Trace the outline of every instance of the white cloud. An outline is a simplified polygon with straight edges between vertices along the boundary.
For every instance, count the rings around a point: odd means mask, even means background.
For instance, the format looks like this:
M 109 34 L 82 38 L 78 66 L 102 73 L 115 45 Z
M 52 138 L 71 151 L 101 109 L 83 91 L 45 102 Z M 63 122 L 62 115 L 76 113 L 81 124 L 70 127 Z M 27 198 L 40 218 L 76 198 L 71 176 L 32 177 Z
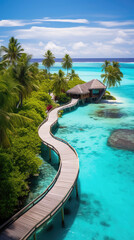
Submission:
M 45 45 L 44 44 L 41 40 L 38 45 L 41 47 Z
M 83 39 L 86 37 L 90 37 L 90 39 L 95 36 L 101 38 L 103 38 L 107 36 L 112 36 L 115 31 L 116 30 L 104 28 L 99 28 L 83 27 L 79 27 L 61 28 L 41 27 L 35 26 L 33 26 L 29 29 L 23 29 L 17 30 L 15 31 L 16 35 L 17 38 L 24 39 L 41 39 L 39 40 L 47 39 L 51 40 L 56 39 L 54 40 L 65 39 L 71 39 L 76 41 L 76 38 L 79 37 L 79 41 L 81 39 Z
M 32 54 L 35 57 L 43 57 L 44 53 L 48 50 L 51 50 L 56 57 L 59 56 L 57 57 L 62 57 L 67 53 L 71 54 L 70 53 L 70 51 L 67 51 L 66 47 L 58 45 L 53 42 L 47 42 L 46 44 L 42 42 L 37 43 L 39 44 L 29 44 L 31 43 L 26 44 L 22 44 L 22 46 L 28 54 Z
M 39 48 L 39 44 L 37 45 L 38 44 L 27 43 L 26 44 L 22 44 L 23 49 L 24 47 L 25 52 L 33 56 L 34 57 L 43 57 L 44 53 L 44 48 L 40 47 Z
M 87 46 L 88 45 L 82 42 L 77 42 L 72 45 L 72 49 L 77 50 L 78 50 Z
M 52 51 L 56 58 L 57 57 L 62 57 L 67 53 L 71 55 L 71 57 L 125 57 L 125 55 L 131 55 L 129 50 L 124 48 L 116 48 L 115 45 L 113 45 L 109 43 L 95 42 L 86 43 L 84 44 L 83 42 L 83 46 L 79 47 L 79 49 L 74 49 L 73 46 L 74 46 L 73 44 L 71 48 L 70 45 L 63 46 L 55 44 L 54 42 L 47 42 L 45 45 L 44 42 L 42 46 L 39 46 L 39 44 L 24 44 L 22 45 L 26 52 L 30 54 L 33 54 L 33 57 L 39 58 L 37 57 L 43 57 L 44 53 L 49 49 Z M 85 44 L 85 48 L 84 46 Z
M 110 42 L 113 44 L 122 44 L 126 42 L 123 38 L 118 37 L 116 38 L 112 41 Z
M 103 45 L 102 42 L 94 42 L 93 45 L 97 47 L 99 47 Z
M 108 27 L 114 27 L 121 26 L 134 25 L 134 21 L 98 21 L 94 22 L 97 23 L 103 26 Z
M 15 27 L 19 26 L 32 25 L 33 23 L 33 22 L 27 22 L 23 20 L 0 20 L 0 27 Z M 40 22 L 35 22 L 34 21 L 34 25 L 36 23 L 36 24 L 40 24 Z
M 45 45 L 44 49 L 45 51 L 50 50 L 55 54 L 53 55 L 57 55 L 58 53 L 59 56 L 63 56 L 64 54 L 68 52 L 66 48 L 64 46 L 60 46 L 56 44 L 53 42 L 49 42 Z
M 127 39 L 123 38 L 125 39 L 118 37 L 116 38 L 111 41 L 109 41 L 109 43 L 114 44 L 119 44 L 117 45 L 126 44 L 133 45 L 134 44 L 134 40 L 132 39 Z
M 69 23 L 83 23 L 84 24 L 85 23 L 86 24 L 90 22 L 86 19 L 56 19 L 48 18 L 44 18 L 42 19 L 37 19 L 37 21 L 46 22 L 62 22 L 66 23 L 64 22 Z
M 99 27 L 98 28 L 92 27 L 81 26 L 77 27 L 59 28 L 43 27 L 33 26 L 28 29 L 21 29 L 14 31 L 15 37 L 19 39 L 20 42 L 32 42 L 37 44 L 31 45 L 26 45 L 29 52 L 34 54 L 35 57 L 41 57 L 46 50 L 50 49 L 54 53 L 56 57 L 63 57 L 65 53 L 69 53 L 73 57 L 125 57 L 129 56 L 133 57 L 134 53 L 134 49 L 132 48 L 132 44 L 134 44 L 133 36 L 134 32 L 134 29 L 125 29 L 117 28 L 115 29 Z

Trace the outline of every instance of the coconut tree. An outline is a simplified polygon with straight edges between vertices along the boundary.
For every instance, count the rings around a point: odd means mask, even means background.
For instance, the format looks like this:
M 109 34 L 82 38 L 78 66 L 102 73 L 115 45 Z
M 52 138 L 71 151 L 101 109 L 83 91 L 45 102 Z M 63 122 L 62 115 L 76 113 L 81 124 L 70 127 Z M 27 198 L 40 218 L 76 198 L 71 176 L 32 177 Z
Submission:
M 7 61 L 2 59 L 2 48 L 0 46 L 0 73 L 1 73 L 6 69 L 7 65 Z
M 62 93 L 61 92 L 66 90 L 68 85 L 67 84 L 67 80 L 66 80 L 64 72 L 61 70 L 59 70 L 58 74 L 54 74 L 53 76 L 53 80 L 52 84 L 55 95 L 58 96 Z
M 6 60 L 2 60 L 4 61 L 0 61 L 0 71 L 1 73 L 5 71 L 7 67 L 8 64 Z
M 26 53 L 23 53 L 17 63 L 18 64 L 14 66 L 13 71 L 13 75 L 14 77 L 17 81 L 19 85 L 19 94 L 20 98 L 18 106 L 21 105 L 22 107 L 23 99 L 25 98 L 33 91 L 31 90 L 36 90 L 38 88 L 37 83 L 36 76 L 38 69 L 37 70 L 37 65 L 35 63 L 31 64 L 30 62 L 31 58 L 31 55 L 27 55 Z
M 110 61 L 106 60 L 105 60 L 103 65 L 102 66 L 102 71 L 105 71 L 106 73 L 106 68 L 110 65 Z
M 65 69 L 67 69 L 67 74 L 68 76 L 68 71 L 71 67 L 72 69 L 72 58 L 68 55 L 70 54 L 66 54 L 62 60 L 62 67 Z
M 120 67 L 119 62 L 113 61 L 112 63 L 113 67 L 115 67 L 119 69 Z
M 14 65 L 16 61 L 20 58 L 22 53 L 24 50 L 21 46 L 19 42 L 18 44 L 18 40 L 13 37 L 11 37 L 9 41 L 8 47 L 6 48 L 5 46 L 1 46 L 2 51 L 6 54 L 3 55 L 3 60 L 8 60 L 10 64 L 13 64 Z
M 121 71 L 119 71 L 121 70 L 117 68 L 110 65 L 111 66 L 107 66 L 105 70 L 105 74 L 101 74 L 101 78 L 103 78 L 103 83 L 106 84 L 106 85 L 108 88 L 113 87 L 120 85 L 120 83 L 122 80 L 123 75 Z
M 42 62 L 42 63 L 47 69 L 50 76 L 50 68 L 54 65 L 55 61 L 55 59 L 54 61 L 55 57 L 51 51 L 49 50 L 48 49 L 44 56 L 45 58 Z
M 71 69 L 71 73 L 69 75 L 69 79 L 71 80 L 75 77 L 79 78 L 78 74 L 76 74 L 74 69 Z
M 18 114 L 13 112 L 13 109 L 15 105 L 17 98 L 18 91 L 18 87 L 11 76 L 11 72 L 7 70 L 4 74 L 0 74 L 0 146 L 6 148 L 10 146 L 9 133 L 13 131 L 16 126 L 20 125 L 29 119 Z

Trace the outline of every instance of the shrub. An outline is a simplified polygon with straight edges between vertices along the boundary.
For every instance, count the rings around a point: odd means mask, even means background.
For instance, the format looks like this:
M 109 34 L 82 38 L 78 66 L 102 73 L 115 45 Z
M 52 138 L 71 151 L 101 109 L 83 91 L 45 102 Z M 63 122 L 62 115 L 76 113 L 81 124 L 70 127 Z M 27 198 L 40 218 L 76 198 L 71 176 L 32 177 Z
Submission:
M 69 80 L 68 83 L 68 89 L 72 88 L 77 85 L 80 84 L 82 84 L 86 82 L 76 77 L 74 77 L 73 80 Z
M 53 106 L 52 105 L 48 105 L 47 107 L 47 111 L 50 111 L 51 110 Z
M 58 101 L 61 105 L 62 104 L 69 102 L 71 98 L 69 96 L 68 97 L 66 93 L 61 93 L 59 97 L 58 95 Z
M 115 100 L 117 99 L 113 96 L 111 94 L 109 91 L 106 91 L 105 94 L 102 99 L 107 100 Z

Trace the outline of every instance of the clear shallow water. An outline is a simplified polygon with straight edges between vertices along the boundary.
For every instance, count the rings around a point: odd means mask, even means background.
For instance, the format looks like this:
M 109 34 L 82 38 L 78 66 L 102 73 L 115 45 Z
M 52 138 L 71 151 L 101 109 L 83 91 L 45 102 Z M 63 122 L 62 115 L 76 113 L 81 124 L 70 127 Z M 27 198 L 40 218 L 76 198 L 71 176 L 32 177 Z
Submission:
M 42 149 L 41 154 L 39 157 L 42 159 L 43 163 L 39 169 L 39 176 L 35 176 L 33 177 L 29 180 L 30 184 L 29 183 L 30 189 L 30 191 L 28 195 L 24 204 L 25 205 L 26 205 L 32 201 L 42 193 L 46 190 L 46 188 L 50 185 L 54 178 L 57 172 L 58 166 L 58 158 L 54 151 L 51 152 L 52 160 L 50 163 L 49 159 L 49 155 L 48 148 L 44 145 L 42 143 Z
M 108 138 L 114 129 L 123 128 L 134 129 L 134 77 L 132 78 L 131 66 L 126 71 L 126 75 L 129 79 L 125 79 L 126 83 L 119 88 L 111 89 L 111 92 L 120 98 L 123 103 L 119 104 L 90 104 L 85 106 L 81 106 L 74 111 L 66 114 L 61 118 L 59 120 L 59 124 L 66 128 L 58 128 L 56 135 L 57 136 L 66 140 L 75 148 L 78 154 L 80 163 L 80 171 L 78 183 L 79 185 L 79 200 L 75 200 L 75 195 L 73 192 L 72 199 L 66 204 L 65 211 L 65 227 L 61 228 L 61 214 L 59 213 L 50 223 L 47 228 L 40 229 L 37 233 L 37 239 L 41 240 L 46 239 L 50 240 L 54 239 L 58 240 L 62 239 L 67 240 L 79 240 L 83 239 L 90 240 L 130 240 L 134 239 L 134 157 L 134 152 L 122 150 L 114 149 L 107 145 Z M 111 118 L 100 116 L 96 113 L 101 110 L 106 111 L 115 111 L 121 113 L 122 118 Z

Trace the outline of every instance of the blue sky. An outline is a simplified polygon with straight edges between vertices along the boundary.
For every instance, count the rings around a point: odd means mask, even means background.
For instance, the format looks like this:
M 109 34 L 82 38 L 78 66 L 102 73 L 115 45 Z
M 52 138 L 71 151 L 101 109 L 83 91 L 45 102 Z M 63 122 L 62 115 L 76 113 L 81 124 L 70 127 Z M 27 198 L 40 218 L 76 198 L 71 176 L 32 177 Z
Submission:
M 64 53 L 68 53 L 73 57 L 134 57 L 134 0 L 111 0 L 113 1 L 105 0 L 67 0 L 69 1 L 53 0 L 50 1 L 42 0 L 0 0 L 0 45 L 3 45 L 7 46 L 9 38 L 12 36 L 16 37 L 22 45 L 27 53 L 31 54 L 35 57 L 42 57 L 46 50 L 49 49 L 54 53 L 56 57 L 63 57 Z

